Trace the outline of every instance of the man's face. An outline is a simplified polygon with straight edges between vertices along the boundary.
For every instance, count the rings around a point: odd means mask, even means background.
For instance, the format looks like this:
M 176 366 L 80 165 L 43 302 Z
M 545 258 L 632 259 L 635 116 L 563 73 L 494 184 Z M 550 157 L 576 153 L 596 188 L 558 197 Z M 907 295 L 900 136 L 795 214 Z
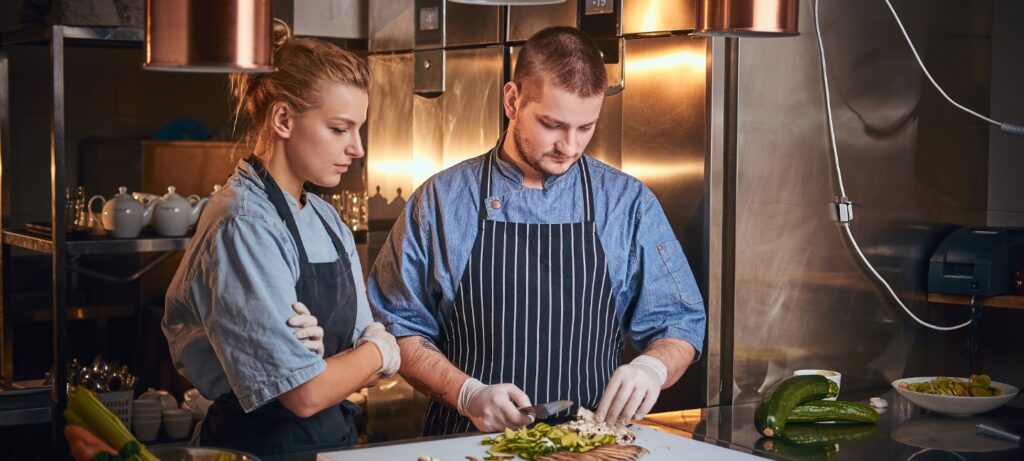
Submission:
M 515 111 L 510 115 L 510 129 L 516 150 L 523 161 L 537 172 L 547 176 L 556 176 L 564 174 L 582 154 L 593 136 L 604 98 L 603 94 L 590 97 L 582 97 L 546 82 L 543 85 L 543 93 L 540 98 L 527 102 L 520 96 L 514 103 Z M 513 84 L 511 91 L 519 91 Z

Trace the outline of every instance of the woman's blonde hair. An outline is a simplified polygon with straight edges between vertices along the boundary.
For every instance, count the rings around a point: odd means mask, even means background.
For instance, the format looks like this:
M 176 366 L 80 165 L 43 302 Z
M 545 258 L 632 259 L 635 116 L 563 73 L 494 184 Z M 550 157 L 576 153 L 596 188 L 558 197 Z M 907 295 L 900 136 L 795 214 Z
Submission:
M 367 91 L 370 83 L 369 69 L 365 61 L 353 53 L 318 39 L 293 37 L 290 28 L 282 21 L 275 19 L 273 26 L 273 39 L 275 71 L 267 73 L 236 73 L 229 76 L 230 91 L 235 101 L 234 128 L 243 130 L 236 146 L 236 154 L 246 155 L 253 154 L 264 156 L 264 160 L 271 154 L 272 138 L 270 124 L 274 103 L 285 102 L 294 112 L 301 113 L 319 105 L 321 91 L 325 83 L 335 83 L 346 84 Z

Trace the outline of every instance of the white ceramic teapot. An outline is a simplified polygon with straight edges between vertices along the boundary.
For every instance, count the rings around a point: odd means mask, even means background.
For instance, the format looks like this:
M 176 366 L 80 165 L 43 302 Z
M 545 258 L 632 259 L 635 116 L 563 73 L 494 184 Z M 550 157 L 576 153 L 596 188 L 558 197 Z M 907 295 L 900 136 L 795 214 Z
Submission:
M 193 211 L 194 215 L 191 222 L 192 226 L 196 225 L 201 215 L 203 210 L 209 201 L 222 187 L 220 184 L 214 184 L 212 193 L 207 197 L 201 197 L 195 194 L 188 196 L 187 200 L 191 203 L 193 207 L 198 209 L 198 211 Z
M 113 238 L 133 238 L 138 236 L 143 226 L 148 223 L 152 214 L 153 204 L 145 206 L 129 194 L 126 187 L 120 186 L 118 194 L 108 200 L 99 195 L 92 197 L 88 203 L 89 217 L 94 222 L 101 222 L 103 227 Z M 97 218 L 93 211 L 93 203 L 100 199 L 103 203 L 101 217 Z
M 162 236 L 182 236 L 187 234 L 190 227 L 195 224 L 204 206 L 208 202 L 208 198 L 200 199 L 193 203 L 175 192 L 175 186 L 169 186 L 167 194 L 151 202 L 156 205 L 153 213 L 152 224 L 155 231 Z

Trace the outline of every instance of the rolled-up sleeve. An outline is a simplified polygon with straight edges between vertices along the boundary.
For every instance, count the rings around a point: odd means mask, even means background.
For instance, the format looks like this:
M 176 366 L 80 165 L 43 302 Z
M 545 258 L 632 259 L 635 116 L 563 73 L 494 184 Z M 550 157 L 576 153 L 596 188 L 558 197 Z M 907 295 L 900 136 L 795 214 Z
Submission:
M 325 362 L 302 345 L 286 322 L 293 314 L 291 306 L 297 299 L 294 287 L 298 269 L 290 266 L 287 258 L 296 259 L 294 245 L 287 236 L 269 222 L 259 217 L 240 216 L 224 221 L 208 244 L 207 256 L 191 281 L 194 300 L 213 349 L 242 408 L 248 413 L 316 376 L 326 368 Z
M 628 328 L 632 339 L 639 350 L 643 350 L 653 341 L 666 338 L 683 340 L 691 344 L 696 350 L 695 361 L 700 357 L 706 328 L 706 316 L 702 297 L 693 274 L 682 249 L 659 203 L 649 191 L 645 191 L 636 219 L 635 237 L 628 267 L 632 303 Z
M 439 341 L 439 326 L 434 313 L 438 307 L 440 292 L 430 281 L 433 254 L 431 228 L 427 220 L 431 213 L 427 210 L 429 201 L 425 196 L 428 187 L 422 187 L 410 197 L 404 210 L 395 224 L 375 262 L 368 281 L 368 297 L 376 312 L 392 334 L 397 337 L 418 335 Z

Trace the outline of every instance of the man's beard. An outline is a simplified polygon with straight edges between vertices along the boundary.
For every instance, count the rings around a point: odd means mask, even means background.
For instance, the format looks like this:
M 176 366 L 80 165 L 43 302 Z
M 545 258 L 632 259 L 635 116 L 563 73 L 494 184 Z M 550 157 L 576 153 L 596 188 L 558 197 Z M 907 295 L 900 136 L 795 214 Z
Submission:
M 522 135 L 518 124 L 512 129 L 513 142 L 519 156 L 526 165 L 536 172 L 544 176 L 560 176 L 566 172 L 556 173 L 545 170 L 541 165 L 539 161 L 543 156 L 542 154 L 535 159 L 530 154 L 534 150 L 534 146 Z

